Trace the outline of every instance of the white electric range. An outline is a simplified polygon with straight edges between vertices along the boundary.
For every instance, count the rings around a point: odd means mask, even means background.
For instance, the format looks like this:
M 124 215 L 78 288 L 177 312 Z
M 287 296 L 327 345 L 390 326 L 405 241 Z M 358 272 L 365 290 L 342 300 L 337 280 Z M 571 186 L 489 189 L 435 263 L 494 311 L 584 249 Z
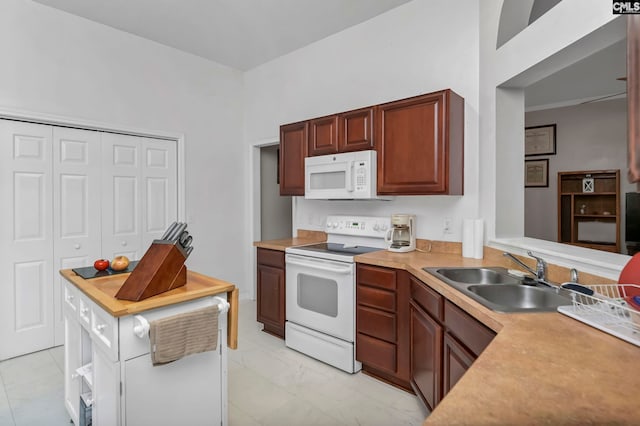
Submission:
M 286 311 L 285 342 L 287 346 L 350 373 L 358 372 L 361 368 L 361 364 L 355 360 L 355 256 L 387 248 L 384 238 L 390 226 L 389 217 L 341 216 L 328 216 L 325 227 L 328 242 L 324 243 L 286 248 Z

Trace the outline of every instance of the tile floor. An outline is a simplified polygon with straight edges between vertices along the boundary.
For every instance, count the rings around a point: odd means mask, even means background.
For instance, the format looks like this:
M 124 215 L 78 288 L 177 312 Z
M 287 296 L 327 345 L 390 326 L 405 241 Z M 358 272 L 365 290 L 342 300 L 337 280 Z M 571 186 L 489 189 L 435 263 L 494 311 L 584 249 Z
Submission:
M 240 306 L 238 351 L 228 351 L 229 403 L 229 425 L 234 426 L 275 425 L 281 426 L 294 425 L 420 425 L 425 417 L 415 396 L 380 382 L 361 373 L 350 375 L 285 347 L 284 342 L 261 331 L 261 325 L 255 321 L 255 301 L 241 301 Z M 0 362 L 0 426 L 69 426 L 69 420 L 63 405 L 63 347 L 58 347 Z

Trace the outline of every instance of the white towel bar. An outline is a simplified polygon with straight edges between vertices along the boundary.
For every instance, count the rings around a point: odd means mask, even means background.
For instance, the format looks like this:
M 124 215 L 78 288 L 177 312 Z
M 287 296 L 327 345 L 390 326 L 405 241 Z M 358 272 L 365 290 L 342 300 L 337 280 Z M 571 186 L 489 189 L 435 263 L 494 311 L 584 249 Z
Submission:
M 148 321 L 143 316 L 139 315 L 134 315 L 134 326 L 133 330 L 134 334 L 140 338 L 143 338 L 148 335 L 150 329 L 150 325 Z
M 229 310 L 230 306 L 230 304 L 224 299 L 216 295 L 213 299 L 215 300 L 218 307 L 220 313 L 225 313 Z
M 133 319 L 134 319 L 134 324 L 133 331 L 136 336 L 140 338 L 143 338 L 149 335 L 150 325 L 147 319 L 141 315 L 135 315 Z M 219 313 L 225 313 L 230 309 L 230 304 L 224 299 L 218 296 L 213 297 L 214 304 L 218 306 Z

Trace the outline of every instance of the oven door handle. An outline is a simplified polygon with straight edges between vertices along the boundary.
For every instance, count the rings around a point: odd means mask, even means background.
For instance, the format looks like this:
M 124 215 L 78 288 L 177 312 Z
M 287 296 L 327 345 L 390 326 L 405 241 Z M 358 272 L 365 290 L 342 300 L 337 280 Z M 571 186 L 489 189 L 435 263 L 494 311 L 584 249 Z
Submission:
M 336 264 L 326 262 L 321 260 L 316 262 L 314 261 L 308 261 L 300 260 L 304 258 L 296 257 L 292 257 L 295 255 L 288 255 L 286 259 L 287 264 L 312 268 L 317 270 L 321 270 L 333 273 L 346 275 L 352 273 L 352 269 L 350 265 L 346 267 L 332 267 Z

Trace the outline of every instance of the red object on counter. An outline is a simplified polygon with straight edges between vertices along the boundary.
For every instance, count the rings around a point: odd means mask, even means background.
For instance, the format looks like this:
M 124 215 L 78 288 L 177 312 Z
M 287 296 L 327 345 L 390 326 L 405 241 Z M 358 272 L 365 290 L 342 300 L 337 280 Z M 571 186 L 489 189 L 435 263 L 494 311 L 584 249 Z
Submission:
M 620 274 L 618 281 L 618 284 L 636 284 L 640 286 L 640 252 L 634 255 L 624 267 Z M 640 295 L 640 287 L 636 288 L 628 286 L 625 288 L 627 297 L 635 296 Z
M 103 271 L 107 269 L 109 266 L 109 261 L 105 259 L 99 259 L 94 262 L 94 268 L 99 271 Z

